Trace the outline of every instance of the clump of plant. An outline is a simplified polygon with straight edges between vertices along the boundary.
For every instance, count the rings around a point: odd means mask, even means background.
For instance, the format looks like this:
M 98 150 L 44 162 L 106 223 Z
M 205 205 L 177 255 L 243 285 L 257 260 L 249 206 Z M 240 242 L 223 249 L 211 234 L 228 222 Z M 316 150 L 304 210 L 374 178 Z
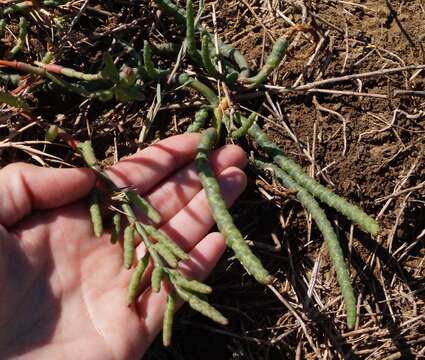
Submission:
M 271 277 L 258 260 L 250 251 L 239 232 L 234 226 L 230 216 L 224 206 L 212 171 L 208 166 L 207 153 L 214 145 L 217 135 L 221 134 L 222 124 L 225 124 L 229 136 L 237 139 L 247 135 L 271 158 L 272 162 L 255 161 L 255 165 L 260 168 L 272 170 L 279 180 L 288 188 L 295 191 L 299 200 L 311 214 L 326 241 L 345 303 L 347 315 L 347 327 L 353 328 L 357 317 L 356 306 L 356 298 L 351 283 L 348 268 L 345 262 L 342 249 L 334 230 L 326 215 L 315 198 L 340 212 L 363 230 L 374 236 L 379 233 L 378 223 L 356 206 L 351 204 L 307 175 L 299 165 L 285 156 L 284 152 L 264 133 L 255 121 L 255 113 L 246 118 L 240 112 L 233 115 L 228 113 L 228 98 L 220 99 L 210 87 L 200 81 L 185 74 L 181 74 L 178 79 L 183 86 L 189 87 L 201 93 L 210 104 L 195 114 L 195 121 L 189 126 L 188 131 L 198 131 L 206 125 L 209 110 L 213 113 L 213 127 L 203 131 L 197 158 L 198 171 L 203 186 L 206 192 L 211 210 L 218 226 L 226 239 L 229 247 L 233 249 L 236 256 L 248 271 L 261 283 L 266 284 L 271 281 Z M 191 45 L 187 47 L 187 55 L 210 76 L 227 82 L 229 86 L 241 85 L 247 89 L 259 88 L 282 60 L 288 47 L 288 38 L 296 31 L 312 31 L 309 27 L 296 26 L 289 30 L 287 37 L 277 40 L 262 69 L 255 76 L 249 76 L 250 72 L 249 66 L 241 53 L 220 42 L 214 47 L 211 42 L 212 36 L 201 26 L 196 27 L 200 35 L 201 50 L 195 48 L 195 26 L 193 22 L 193 12 L 191 0 L 187 1 L 186 13 L 168 0 L 156 0 L 159 7 L 167 14 L 175 17 L 178 22 L 186 25 L 186 43 Z M 223 66 L 224 71 L 220 73 L 217 64 L 220 60 L 228 66 Z
M 43 61 L 32 64 L 8 60 L 0 60 L 0 65 L 46 78 L 50 82 L 66 90 L 87 97 L 108 101 L 113 99 L 123 102 L 145 100 L 146 82 L 163 83 L 166 78 L 174 88 L 190 88 L 200 93 L 209 102 L 197 111 L 187 132 L 202 132 L 196 158 L 197 170 L 213 216 L 230 249 L 245 269 L 261 284 L 271 284 L 273 278 L 250 249 L 225 206 L 218 184 L 208 158 L 210 152 L 224 136 L 236 139 L 248 137 L 260 147 L 270 160 L 266 162 L 257 160 L 253 163 L 260 169 L 271 170 L 283 185 L 295 191 L 298 199 L 311 214 L 326 241 L 345 303 L 348 328 L 354 327 L 356 319 L 356 299 L 341 246 L 333 228 L 316 199 L 334 208 L 372 236 L 379 232 L 379 225 L 359 208 L 349 203 L 307 175 L 300 166 L 286 156 L 282 150 L 268 138 L 256 122 L 256 114 L 252 113 L 247 118 L 240 112 L 232 113 L 229 108 L 230 100 L 226 97 L 219 97 L 214 89 L 202 81 L 184 72 L 176 75 L 174 83 L 170 77 L 173 71 L 156 68 L 151 53 L 161 56 L 176 55 L 185 58 L 200 73 L 226 83 L 234 91 L 252 90 L 261 87 L 271 73 L 278 67 L 285 55 L 291 36 L 298 31 L 313 32 L 309 26 L 293 26 L 285 36 L 277 40 L 263 67 L 254 76 L 245 58 L 240 51 L 216 38 L 199 23 L 204 3 L 200 1 L 199 12 L 195 18 L 192 0 L 187 0 L 185 12 L 169 0 L 154 0 L 165 15 L 171 16 L 186 29 L 185 38 L 182 43 L 152 44 L 145 40 L 141 52 L 131 49 L 137 64 L 132 67 L 124 65 L 119 69 L 116 62 L 106 53 L 99 73 L 90 74 L 77 71 L 51 62 L 52 56 L 46 57 Z M 160 222 L 160 214 L 142 197 L 130 188 L 126 189 L 117 188 L 98 165 L 90 140 L 80 143 L 72 141 L 71 145 L 78 151 L 88 167 L 97 173 L 101 185 L 92 190 L 89 200 L 89 208 L 95 236 L 101 236 L 104 230 L 102 204 L 106 201 L 113 211 L 111 240 L 114 244 L 123 237 L 123 267 L 134 270 L 128 289 L 128 303 L 133 304 L 140 292 L 141 279 L 147 273 L 148 265 L 152 264 L 151 282 L 153 291 L 159 291 L 164 281 L 170 282 L 172 290 L 168 297 L 164 318 L 163 341 L 165 345 L 170 345 L 175 304 L 177 296 L 188 302 L 191 307 L 220 324 L 226 324 L 227 320 L 221 313 L 209 304 L 205 297 L 213 290 L 207 285 L 187 278 L 178 270 L 179 262 L 187 259 L 188 255 L 166 235 L 154 226 Z M 147 252 L 142 259 L 135 259 L 135 234 L 141 237 Z M 55 126 L 48 131 L 48 139 L 52 140 L 62 131 Z M 135 216 L 136 210 L 142 212 L 147 220 L 142 221 Z M 15 99 L 1 93 L 11 103 L 18 104 Z
M 100 184 L 91 193 L 89 197 L 89 210 L 95 236 L 100 237 L 103 233 L 104 229 L 102 208 L 105 202 L 109 204 L 114 213 L 112 217 L 112 228 L 110 241 L 116 244 L 121 237 L 123 241 L 123 266 L 127 269 L 133 269 L 131 280 L 128 286 L 128 306 L 132 305 L 141 291 L 141 279 L 147 271 L 150 262 L 153 267 L 151 274 L 151 284 L 153 292 L 159 292 L 164 281 L 170 283 L 172 289 L 168 296 L 163 325 L 163 343 L 167 346 L 171 342 L 173 318 L 175 309 L 175 302 L 177 296 L 188 302 L 191 307 L 205 316 L 223 325 L 227 324 L 228 320 L 216 309 L 205 300 L 205 296 L 212 292 L 211 287 L 199 281 L 188 279 L 178 268 L 180 261 L 188 260 L 188 254 L 169 237 L 154 226 L 162 221 L 160 215 L 142 196 L 130 189 L 118 189 L 104 172 L 99 167 L 90 141 L 76 143 L 76 149 L 88 167 L 92 169 L 98 176 Z M 139 261 L 135 256 L 135 234 L 139 235 L 146 249 L 146 253 Z M 146 220 L 141 222 L 136 215 L 136 210 L 140 212 L 145 216 Z M 103 190 L 106 185 L 107 191 Z

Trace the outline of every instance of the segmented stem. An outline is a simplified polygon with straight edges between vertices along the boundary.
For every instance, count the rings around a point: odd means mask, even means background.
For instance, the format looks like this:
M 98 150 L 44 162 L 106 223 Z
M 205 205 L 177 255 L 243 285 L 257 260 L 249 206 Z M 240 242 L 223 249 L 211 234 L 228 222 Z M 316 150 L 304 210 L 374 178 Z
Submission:
M 212 288 L 209 286 L 203 283 L 196 280 L 190 280 L 186 278 L 179 272 L 175 270 L 170 270 L 171 278 L 171 282 L 175 285 L 179 286 L 184 289 L 198 293 L 203 294 L 208 294 L 212 293 Z
M 201 95 L 205 97 L 209 103 L 213 106 L 217 106 L 219 102 L 219 100 L 217 96 L 213 90 L 209 87 L 203 83 L 191 77 L 184 73 L 183 73 L 179 75 L 178 80 L 181 85 L 188 86 L 197 91 L 201 93 Z
M 175 288 L 178 294 L 183 300 L 187 301 L 190 307 L 199 312 L 203 315 L 222 325 L 227 325 L 229 320 L 225 317 L 216 309 L 207 302 L 199 298 L 195 295 L 190 292 L 183 289 L 177 286 Z
M 186 36 L 187 48 L 187 52 L 190 58 L 197 64 L 202 63 L 200 56 L 196 48 L 195 39 L 195 25 L 193 5 L 192 0 L 186 0 Z
M 207 109 L 201 109 L 195 113 L 195 118 L 193 122 L 189 126 L 186 131 L 188 133 L 199 132 L 204 126 L 209 115 L 209 113 Z
M 33 2 L 31 1 L 25 1 L 15 4 L 13 4 L 5 8 L 1 9 L 0 10 L 0 16 L 4 16 L 19 12 L 23 12 L 28 10 L 29 8 L 33 7 Z
M 50 64 L 54 59 L 54 53 L 50 51 L 47 51 L 44 55 L 42 60 L 42 64 Z
M 178 264 L 178 261 L 176 257 L 164 244 L 161 243 L 157 243 L 153 245 L 153 247 L 157 252 L 165 261 L 171 268 L 176 268 Z
M 153 272 L 152 270 L 151 281 L 151 287 L 153 291 L 157 293 L 160 291 L 161 283 L 164 272 L 162 267 L 160 266 L 155 265 Z
M 102 235 L 103 231 L 103 222 L 100 203 L 99 201 L 99 197 L 96 190 L 95 189 L 90 193 L 89 198 L 89 211 L 94 233 L 96 237 L 100 237 Z
M 149 253 L 147 252 L 143 258 L 139 260 L 137 265 L 132 274 L 131 280 L 128 287 L 128 292 L 127 301 L 128 305 L 130 305 L 134 303 L 140 289 L 141 281 L 143 275 L 148 265 L 149 261 Z
M 286 157 L 280 148 L 272 142 L 270 138 L 264 133 L 255 122 L 248 131 L 248 134 L 272 157 L 274 162 L 283 170 L 287 172 L 297 183 L 309 191 L 313 195 L 331 207 L 338 211 L 360 227 L 363 230 L 373 235 L 377 235 L 379 231 L 379 227 L 378 223 L 359 208 L 336 194 L 304 173 L 303 169 L 296 163 L 292 160 Z
M 74 69 L 64 67 L 60 65 L 56 64 L 52 64 L 41 62 L 35 61 L 34 64 L 47 70 L 48 72 L 61 75 L 68 77 L 86 81 L 93 81 L 103 79 L 103 76 L 101 72 L 94 74 L 88 74 L 74 70 Z
M 12 58 L 13 57 L 19 53 L 20 52 L 21 52 L 24 47 L 25 43 L 25 40 L 28 33 L 28 23 L 25 17 L 21 17 L 19 23 L 19 32 L 17 40 L 15 46 L 10 50 L 10 54 Z
M 158 211 L 150 205 L 148 201 L 147 201 L 141 196 L 137 193 L 133 191 L 126 191 L 126 196 L 130 202 L 140 210 L 143 214 L 147 216 L 149 220 L 156 224 L 160 223 L 161 219 L 161 217 Z
M 321 208 L 319 204 L 309 192 L 296 182 L 285 172 L 277 166 L 272 164 L 268 164 L 260 161 L 255 161 L 255 165 L 263 169 L 267 169 L 272 170 L 277 177 L 282 181 L 283 185 L 289 189 L 297 191 L 296 195 L 301 204 L 308 210 L 327 243 L 329 254 L 332 260 L 337 276 L 338 283 L 339 283 L 346 308 L 347 316 L 347 325 L 351 330 L 355 325 L 357 315 L 356 298 L 351 283 L 349 271 L 346 263 L 340 243 L 334 230 L 325 213 Z
M 239 78 L 245 78 L 249 77 L 249 67 L 248 63 L 245 58 L 240 51 L 227 44 L 223 43 L 219 38 L 218 42 L 219 52 L 225 57 L 231 59 L 238 65 L 239 69 Z M 173 16 L 177 22 L 181 24 L 186 25 L 186 12 L 182 9 L 169 0 L 155 0 L 159 8 L 164 11 L 164 13 L 170 16 Z M 199 25 L 197 27 L 201 33 L 207 33 L 211 38 L 213 37 L 206 29 Z
M 170 16 L 173 16 L 178 23 L 185 25 L 186 23 L 186 15 L 184 10 L 180 8 L 171 1 L 169 0 L 155 0 L 156 3 L 159 8 L 166 14 Z
M 221 103 L 219 103 L 219 99 L 213 90 L 209 87 L 203 83 L 198 80 L 189 77 L 186 73 L 180 74 L 178 79 L 180 84 L 191 87 L 193 89 L 201 93 L 213 107 L 213 112 L 215 120 L 214 126 L 217 130 L 217 133 L 220 133 L 223 117 L 223 107 Z M 222 99 L 226 101 L 226 98 Z
M 152 60 L 152 51 L 149 43 L 145 39 L 144 43 L 143 56 L 145 70 L 148 77 L 152 79 L 153 80 L 160 80 L 160 79 L 165 73 L 155 68 L 155 66 Z
M 205 33 L 202 37 L 201 46 L 201 50 L 202 62 L 205 69 L 208 74 L 216 78 L 220 76 L 220 75 L 216 68 L 211 59 L 210 46 L 210 37 L 206 34 Z
M 202 136 L 198 148 L 196 159 L 196 163 L 199 176 L 207 197 L 209 206 L 215 221 L 220 231 L 226 240 L 228 245 L 234 252 L 237 258 L 249 273 L 255 277 L 257 281 L 263 284 L 268 284 L 272 281 L 272 277 L 262 265 L 260 261 L 252 252 L 239 231 L 234 224 L 232 218 L 227 209 L 221 194 L 219 186 L 214 173 L 209 163 L 208 154 L 212 148 L 216 138 L 216 131 L 213 127 L 202 132 Z
M 171 239 L 164 233 L 154 227 L 149 225 L 145 225 L 144 228 L 147 234 L 163 245 L 172 253 L 177 257 L 182 260 L 188 260 L 189 256 L 185 253 L 183 249 L 180 247 Z
M 151 44 L 152 51 L 157 54 L 160 55 L 177 55 L 179 52 L 181 48 L 181 44 L 177 43 L 162 43 L 158 44 Z
M 246 79 L 246 82 L 250 84 L 246 86 L 250 89 L 253 89 L 259 87 L 279 64 L 283 58 L 285 54 L 288 47 L 288 43 L 286 39 L 280 38 L 274 44 L 271 54 L 268 57 L 265 64 L 262 68 L 258 73 L 258 74 L 252 77 Z
M 78 143 L 77 148 L 86 164 L 89 167 L 97 170 L 98 168 L 97 161 L 92 144 L 90 140 L 86 140 L 86 141 Z
M 111 236 L 110 240 L 112 244 L 114 244 L 118 241 L 121 230 L 121 214 L 117 212 L 117 213 L 114 214 L 112 220 L 112 227 Z
M 218 45 L 220 54 L 229 59 L 233 59 L 234 62 L 238 65 L 239 69 L 239 78 L 243 79 L 249 77 L 250 72 L 248 62 L 239 50 L 227 44 L 226 44 L 219 40 Z
M 242 117 L 240 113 L 236 113 L 236 115 L 234 115 L 240 119 L 240 121 L 237 121 L 243 124 L 236 130 L 235 130 L 231 133 L 231 137 L 237 139 L 242 137 L 246 135 L 249 129 L 252 125 L 254 122 L 256 118 L 257 113 L 251 113 L 251 114 L 248 118 L 248 119 Z
M 168 347 L 171 343 L 173 323 L 174 316 L 176 304 L 176 297 L 174 292 L 172 292 L 168 295 L 167 302 L 164 314 L 163 325 L 163 345 Z
M 128 225 L 127 225 L 124 231 L 124 249 L 123 258 L 124 266 L 126 269 L 130 269 L 133 263 L 133 260 L 135 252 L 135 246 L 134 241 L 135 237 L 134 224 L 130 224 Z

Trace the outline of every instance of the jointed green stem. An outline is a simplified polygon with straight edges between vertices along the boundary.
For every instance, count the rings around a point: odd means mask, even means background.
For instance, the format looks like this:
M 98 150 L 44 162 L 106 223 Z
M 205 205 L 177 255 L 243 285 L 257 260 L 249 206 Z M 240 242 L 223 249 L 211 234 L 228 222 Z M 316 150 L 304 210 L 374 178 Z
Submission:
M 96 190 L 94 190 L 90 193 L 89 200 L 89 210 L 94 233 L 96 237 L 100 237 L 102 235 L 103 231 L 103 223 L 101 211 L 101 208 L 98 195 Z
M 245 58 L 240 51 L 227 44 L 226 44 L 219 40 L 218 43 L 220 53 L 225 57 L 232 60 L 238 65 L 240 73 L 240 78 L 247 78 L 249 75 L 249 66 Z M 171 0 L 155 0 L 159 8 L 164 11 L 167 15 L 174 17 L 177 22 L 181 24 L 186 25 L 186 12 L 173 3 Z M 197 26 L 198 30 L 202 33 L 207 33 L 211 38 L 212 36 L 206 29 L 201 26 Z
M 90 140 L 86 140 L 88 141 L 81 142 L 77 145 L 77 149 L 78 149 L 83 159 L 88 167 L 93 169 L 98 170 L 98 166 L 97 161 L 92 144 Z
M 247 88 L 252 89 L 259 87 L 279 64 L 283 58 L 286 51 L 288 47 L 288 43 L 286 39 L 279 38 L 276 42 L 273 47 L 271 54 L 268 57 L 265 64 L 258 74 L 245 80 L 248 83 Z
M 31 1 L 23 1 L 23 2 L 15 4 L 13 4 L 5 8 L 1 9 L 0 10 L 0 16 L 4 16 L 19 12 L 23 12 L 26 11 L 33 6 L 33 2 Z
M 187 53 L 192 60 L 197 64 L 202 64 L 201 58 L 196 48 L 195 39 L 195 35 L 194 12 L 193 7 L 192 0 L 187 0 L 186 5 L 186 35 L 187 49 Z
M 144 228 L 147 234 L 163 245 L 173 254 L 177 257 L 182 260 L 187 260 L 190 258 L 189 257 L 180 246 L 179 246 L 164 233 L 152 226 L 148 225 L 144 225 Z
M 172 333 L 173 321 L 176 303 L 176 297 L 174 292 L 171 292 L 168 296 L 164 315 L 163 326 L 163 345 L 168 347 L 171 343 Z
M 177 55 L 179 52 L 181 48 L 181 44 L 175 43 L 161 43 L 159 44 L 152 44 L 151 46 L 152 50 L 155 54 L 162 55 Z
M 152 79 L 153 80 L 160 80 L 166 73 L 166 71 L 163 71 L 156 69 L 154 64 L 152 60 L 152 51 L 149 43 L 145 39 L 144 43 L 143 56 L 145 70 L 148 77 Z
M 364 231 L 368 232 L 372 235 L 377 235 L 379 231 L 379 226 L 377 222 L 356 206 L 351 204 L 346 200 L 339 196 L 304 173 L 303 170 L 297 163 L 286 157 L 280 148 L 272 142 L 270 138 L 264 133 L 255 122 L 248 131 L 248 134 L 272 157 L 274 162 L 283 170 L 289 174 L 297 183 L 303 187 L 320 200 L 338 211 L 360 227 Z
M 212 106 L 217 106 L 219 101 L 218 97 L 217 96 L 213 90 L 203 83 L 191 77 L 184 73 L 183 73 L 179 75 L 178 80 L 181 85 L 189 86 L 195 90 L 199 91 L 207 100 Z
M 216 68 L 211 59 L 210 44 L 210 40 L 209 35 L 205 34 L 202 36 L 201 47 L 202 62 L 205 69 L 208 74 L 216 78 L 220 76 L 220 75 Z
M 224 325 L 228 325 L 228 320 L 217 310 L 208 303 L 198 297 L 194 294 L 179 287 L 175 287 L 178 294 L 183 300 L 187 301 L 190 307 L 218 323 Z
M 179 8 L 179 7 L 169 0 L 155 0 L 156 3 L 161 10 L 166 14 L 170 16 L 173 16 L 178 23 L 185 25 L 186 23 L 186 15 L 184 10 Z
M 43 57 L 42 61 L 40 62 L 43 64 L 50 64 L 54 59 L 54 53 L 50 51 L 47 51 Z
M 220 133 L 223 117 L 223 111 L 220 106 L 218 97 L 212 89 L 203 83 L 198 80 L 189 77 L 186 73 L 180 74 L 178 79 L 180 84 L 188 86 L 201 93 L 213 107 L 213 112 L 215 120 L 214 126 L 217 130 L 217 133 Z
M 212 292 L 212 288 L 209 286 L 205 284 L 195 280 L 190 280 L 181 275 L 181 273 L 175 270 L 170 270 L 171 277 L 172 283 L 185 289 L 191 291 L 202 294 L 209 294 Z
M 154 268 L 153 272 L 152 270 L 151 281 L 151 287 L 154 292 L 158 293 L 160 290 L 162 278 L 164 274 L 164 271 L 162 267 L 156 265 Z
M 238 65 L 239 69 L 239 78 L 243 79 L 248 77 L 250 73 L 249 67 L 248 63 L 245 58 L 240 51 L 227 44 L 226 44 L 221 41 L 218 42 L 218 43 L 220 54 L 229 59 L 233 59 L 234 62 Z
M 178 264 L 178 260 L 174 254 L 162 243 L 157 243 L 153 245 L 153 247 L 157 252 L 165 261 L 168 265 L 168 266 L 172 268 L 176 268 Z
M 196 163 L 199 176 L 207 197 L 209 206 L 211 210 L 214 219 L 220 231 L 226 240 L 229 247 L 234 251 L 236 256 L 248 272 L 255 277 L 257 281 L 263 284 L 268 284 L 272 281 L 272 277 L 262 265 L 260 261 L 252 252 L 239 231 L 234 224 L 232 218 L 227 209 L 224 201 L 221 195 L 220 189 L 214 173 L 209 163 L 208 155 L 214 144 L 216 137 L 216 130 L 213 128 L 203 131 L 201 140 L 198 146 L 198 150 L 196 158 Z
M 133 263 L 133 260 L 135 252 L 135 248 L 134 239 L 135 237 L 134 224 L 130 224 L 125 228 L 124 233 L 124 249 L 123 260 L 124 266 L 126 269 L 130 269 Z
M 187 133 L 198 132 L 203 128 L 209 115 L 209 113 L 207 109 L 201 109 L 195 113 L 195 118 L 191 125 L 188 127 L 186 131 Z
M 133 191 L 126 191 L 126 196 L 130 202 L 140 210 L 143 214 L 147 216 L 149 220 L 156 224 L 160 223 L 161 219 L 161 217 L 158 211 L 150 205 L 148 201 L 147 201 L 141 196 L 137 193 Z
M 74 69 L 64 67 L 56 64 L 52 64 L 41 62 L 35 61 L 34 64 L 43 68 L 50 72 L 81 80 L 87 81 L 91 81 L 100 80 L 104 78 L 102 72 L 94 74 L 88 74 L 74 70 Z
M 128 305 L 130 305 L 134 303 L 139 291 L 140 286 L 142 277 L 148 265 L 149 261 L 149 253 L 146 253 L 144 257 L 138 261 L 138 263 L 132 274 L 131 280 L 128 287 L 128 292 L 127 301 Z
M 19 32 L 17 40 L 15 46 L 10 50 L 10 54 L 13 58 L 16 55 L 24 48 L 25 42 L 26 37 L 28 33 L 28 23 L 25 17 L 21 17 L 19 23 Z
M 111 240 L 110 240 L 112 244 L 115 244 L 118 240 L 120 235 L 121 229 L 121 214 L 117 212 L 113 215 L 112 222 Z
M 303 206 L 308 210 L 327 243 L 329 254 L 334 265 L 337 276 L 338 283 L 339 283 L 346 308 L 347 316 L 347 325 L 351 330 L 355 325 L 357 313 L 356 304 L 356 298 L 352 287 L 349 273 L 340 243 L 334 230 L 325 213 L 321 208 L 319 204 L 309 192 L 296 182 L 285 172 L 277 166 L 259 161 L 255 161 L 255 165 L 263 169 L 271 169 L 277 177 L 281 180 L 284 186 L 292 190 L 296 190 L 296 196 Z
M 254 122 L 256 118 L 257 113 L 252 113 L 248 118 L 240 121 L 243 124 L 236 130 L 235 130 L 231 133 L 231 137 L 237 139 L 242 137 L 246 135 L 249 129 L 252 125 Z M 239 112 L 235 115 L 238 117 L 242 117 Z

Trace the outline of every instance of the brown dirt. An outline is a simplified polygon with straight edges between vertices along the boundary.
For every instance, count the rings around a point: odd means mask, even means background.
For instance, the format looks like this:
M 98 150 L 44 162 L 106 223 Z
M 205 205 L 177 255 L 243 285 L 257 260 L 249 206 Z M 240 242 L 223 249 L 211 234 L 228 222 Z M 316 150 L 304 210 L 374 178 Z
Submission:
M 375 217 L 380 213 L 381 234 L 375 239 L 350 226 L 349 222 L 331 209 L 325 209 L 337 230 L 352 270 L 355 290 L 359 297 L 360 320 L 354 331 L 347 331 L 345 324 L 345 314 L 334 272 L 321 236 L 301 206 L 290 196 L 280 196 L 283 189 L 267 176 L 250 167 L 246 170 L 250 180 L 248 188 L 232 210 L 237 224 L 245 235 L 256 244 L 256 252 L 278 279 L 274 286 L 290 305 L 292 312 L 270 290 L 255 283 L 227 253 L 208 280 L 215 287 L 211 301 L 231 319 L 227 328 L 220 328 L 187 308 L 182 310 L 176 321 L 174 347 L 164 350 L 158 340 L 153 346 L 145 359 L 248 359 L 317 358 L 319 353 L 323 358 L 405 359 L 425 356 L 424 280 L 425 272 L 425 187 L 413 188 L 425 180 L 425 104 L 422 97 L 392 97 L 394 89 L 424 90 L 425 79 L 422 71 L 412 79 L 413 71 L 361 79 L 362 92 L 387 95 L 388 99 L 324 94 L 278 94 L 270 92 L 270 102 L 261 93 L 256 100 L 239 103 L 261 113 L 265 129 L 286 152 L 319 180 Z M 315 45 L 302 37 L 269 81 L 268 85 L 291 86 L 301 73 L 305 82 L 414 64 L 424 64 L 425 4 L 421 1 L 249 1 L 251 8 L 262 21 L 267 33 L 243 2 L 227 1 L 216 3 L 217 30 L 224 39 L 235 44 L 246 56 L 253 68 L 260 67 L 273 44 L 269 36 L 276 38 L 286 32 L 289 26 L 282 13 L 296 23 L 310 23 L 321 37 L 326 35 L 324 45 L 311 65 L 304 66 Z M 47 124 L 55 121 L 80 138 L 86 138 L 89 126 L 98 155 L 108 161 L 114 153 L 113 142 L 115 137 L 119 157 L 137 151 L 137 140 L 155 94 L 153 87 L 145 103 L 120 104 L 91 101 L 82 103 L 80 97 L 68 96 L 65 108 L 60 94 L 47 99 L 37 95 L 26 95 L 33 106 L 36 124 L 31 130 L 17 135 L 15 141 L 42 139 Z M 57 40 L 53 43 L 58 63 L 88 72 L 93 71 L 102 54 L 111 44 L 111 28 L 137 20 L 139 25 L 129 27 L 123 39 L 133 39 L 138 48 L 147 33 L 154 42 L 178 37 L 182 30 L 165 18 L 157 19 L 151 3 L 118 1 L 91 5 L 110 12 L 114 16 L 99 16 L 93 23 L 94 12 L 84 13 L 67 40 Z M 156 139 L 183 131 L 197 108 L 171 109 L 175 104 L 188 100 L 187 93 L 166 93 L 163 100 L 163 107 L 152 125 L 145 145 Z M 0 136 L 3 140 L 30 121 L 10 110 L 2 110 Z M 1 153 L 0 166 L 18 160 L 34 161 L 12 148 Z M 334 90 L 358 91 L 359 82 L 348 81 L 329 85 L 323 88 Z M 46 40 L 38 36 L 31 32 L 31 50 L 47 48 Z M 54 10 L 69 19 L 74 17 L 79 5 Z M 212 29 L 212 3 L 208 2 L 202 21 Z M 45 149 L 76 163 L 68 151 L 49 146 Z M 38 54 L 25 51 L 27 62 L 39 58 Z M 399 191 L 383 212 L 384 204 L 395 189 Z M 318 264 L 313 293 L 307 290 Z M 248 151 L 254 150 L 256 145 L 245 141 L 240 144 Z M 280 243 L 281 250 L 274 251 L 272 233 Z M 300 3 L 305 5 L 308 12 L 304 20 Z M 165 58 L 160 66 L 169 66 L 173 61 Z M 298 142 L 285 130 L 284 123 L 290 128 Z M 318 104 L 340 115 L 318 109 Z M 11 39 L 7 36 L 3 41 L 6 48 Z M 280 106 L 281 116 L 271 109 Z M 94 32 L 107 33 L 99 37 L 93 36 Z M 347 121 L 344 131 L 341 116 Z

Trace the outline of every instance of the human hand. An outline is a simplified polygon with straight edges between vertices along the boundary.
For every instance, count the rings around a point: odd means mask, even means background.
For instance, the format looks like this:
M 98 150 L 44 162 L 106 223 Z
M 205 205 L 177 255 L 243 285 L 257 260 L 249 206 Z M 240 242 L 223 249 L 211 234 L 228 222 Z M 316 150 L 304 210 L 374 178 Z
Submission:
M 94 186 L 95 176 L 90 169 L 46 169 L 17 162 L 0 170 L 0 358 L 20 357 L 34 359 L 139 359 L 160 331 L 167 294 L 163 286 L 159 293 L 153 293 L 147 280 L 143 280 L 143 291 L 135 307 L 127 307 L 127 287 L 132 273 L 122 266 L 122 247 L 110 244 L 108 233 L 98 238 L 94 236 L 84 198 Z M 225 242 L 220 233 L 207 233 L 214 223 L 193 163 L 199 138 L 197 134 L 186 134 L 168 138 L 118 163 L 107 171 L 117 186 L 134 186 L 161 213 L 162 221 L 159 227 L 191 255 L 191 259 L 183 264 L 182 269 L 188 276 L 201 280 L 207 276 L 225 250 Z M 230 205 L 245 188 L 246 178 L 241 169 L 246 163 L 245 153 L 237 146 L 226 146 L 211 154 L 211 160 L 218 177 L 224 199 Z

